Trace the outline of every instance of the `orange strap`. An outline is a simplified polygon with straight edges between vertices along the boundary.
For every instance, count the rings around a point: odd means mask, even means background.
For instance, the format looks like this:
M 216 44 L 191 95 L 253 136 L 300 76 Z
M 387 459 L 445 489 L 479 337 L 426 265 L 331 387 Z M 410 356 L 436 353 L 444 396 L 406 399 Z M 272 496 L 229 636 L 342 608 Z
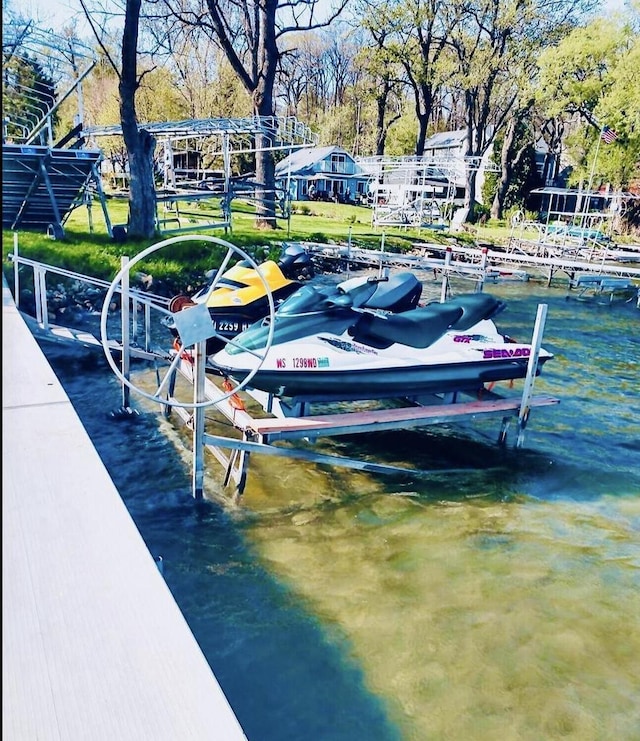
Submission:
M 178 353 L 179 353 L 181 358 L 193 364 L 194 362 L 192 355 L 187 351 L 182 351 L 182 346 L 179 339 L 175 337 L 173 344 L 173 349 Z
M 228 400 L 230 404 L 234 409 L 239 410 L 245 410 L 245 406 L 241 398 L 235 392 L 229 396 Z M 234 387 L 232 383 L 229 379 L 223 379 L 222 386 L 225 391 L 228 392 L 232 391 Z

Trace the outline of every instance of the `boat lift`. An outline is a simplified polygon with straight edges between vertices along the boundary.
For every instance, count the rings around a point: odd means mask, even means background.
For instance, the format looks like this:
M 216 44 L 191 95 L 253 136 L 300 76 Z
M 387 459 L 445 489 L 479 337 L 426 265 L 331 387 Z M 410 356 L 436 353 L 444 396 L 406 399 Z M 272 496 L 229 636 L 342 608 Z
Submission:
M 17 270 L 19 264 L 29 264 L 34 270 L 39 317 L 33 324 L 48 340 L 81 342 L 87 347 L 102 347 L 107 361 L 122 384 L 123 416 L 132 412 L 129 399 L 131 389 L 160 405 L 167 419 L 173 409 L 192 432 L 192 494 L 197 500 L 204 497 L 205 451 L 209 452 L 224 468 L 224 487 L 234 485 L 233 500 L 237 502 L 245 489 L 251 454 L 281 456 L 382 474 L 422 477 L 447 473 L 441 470 L 435 472 L 369 462 L 301 448 L 278 446 L 279 442 L 303 441 L 312 442 L 324 437 L 422 427 L 456 421 L 496 417 L 502 419 L 497 444 L 506 445 L 508 431 L 512 421 L 516 424 L 515 448 L 522 446 L 531 409 L 559 404 L 559 399 L 549 396 L 534 396 L 533 391 L 547 308 L 545 304 L 539 305 L 532 342 L 532 348 L 522 394 L 506 397 L 487 389 L 480 398 L 468 397 L 459 392 L 402 401 L 405 405 L 391 408 L 319 414 L 309 414 L 313 402 L 323 401 L 317 398 L 298 399 L 293 407 L 274 396 L 249 388 L 253 373 L 236 385 L 207 372 L 206 342 L 213 332 L 206 304 L 200 304 L 171 315 L 165 300 L 130 289 L 129 272 L 143 258 L 166 245 L 195 238 L 182 234 L 146 248 L 132 260 L 122 257 L 121 269 L 107 288 L 101 315 L 100 338 L 51 325 L 47 319 L 45 274 L 57 269 L 36 264 L 19 256 L 15 249 L 16 293 L 18 297 Z M 183 346 L 169 351 L 152 349 L 150 337 L 151 311 L 173 316 Z M 157 389 L 151 393 L 135 385 L 131 379 L 131 360 L 134 356 L 152 362 L 156 365 Z M 206 412 L 212 407 L 234 428 L 235 437 L 211 434 L 206 429 Z M 222 275 L 229 261 L 235 256 L 248 261 L 257 270 L 257 265 L 249 255 L 239 248 L 215 237 L 199 235 L 197 239 L 211 241 L 228 248 L 218 275 Z M 121 296 L 121 321 L 119 340 L 108 338 L 110 305 L 116 292 Z M 179 377 L 193 390 L 190 400 L 179 399 L 176 389 Z M 249 399 L 260 404 L 265 416 L 248 412 Z M 142 306 L 144 313 L 144 338 L 139 337 L 138 314 Z M 265 280 L 272 319 L 274 311 L 273 299 Z M 265 355 L 271 345 L 272 333 L 268 339 Z M 160 365 L 166 369 L 163 377 Z

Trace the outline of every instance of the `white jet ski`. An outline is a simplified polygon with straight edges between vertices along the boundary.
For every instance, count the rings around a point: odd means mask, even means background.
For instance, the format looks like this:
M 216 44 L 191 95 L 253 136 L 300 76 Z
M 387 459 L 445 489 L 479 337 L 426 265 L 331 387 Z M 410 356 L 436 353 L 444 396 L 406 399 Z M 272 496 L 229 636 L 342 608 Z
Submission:
M 249 386 L 280 397 L 344 400 L 417 397 L 426 394 L 462 391 L 479 391 L 486 383 L 525 378 L 532 345 L 516 342 L 499 332 L 492 319 L 507 306 L 502 300 L 485 293 L 464 294 L 442 303 L 435 302 L 395 313 L 377 310 L 368 305 L 377 284 L 361 282 L 354 290 L 305 285 L 284 301 L 274 315 L 274 329 L 271 346 L 265 354 L 269 331 L 268 320 L 258 322 L 242 333 L 208 360 L 219 373 L 240 382 L 261 362 Z M 541 348 L 538 357 L 537 374 L 553 354 Z

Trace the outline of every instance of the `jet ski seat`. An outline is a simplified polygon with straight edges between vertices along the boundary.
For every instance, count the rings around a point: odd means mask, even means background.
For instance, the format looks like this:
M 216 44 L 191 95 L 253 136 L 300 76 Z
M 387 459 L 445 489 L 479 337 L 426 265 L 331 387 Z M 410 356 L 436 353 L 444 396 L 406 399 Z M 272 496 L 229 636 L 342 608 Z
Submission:
M 366 308 L 384 310 L 394 312 L 406 311 L 417 307 L 422 291 L 422 284 L 414 274 L 408 271 L 393 274 L 388 278 L 379 282 L 374 293 L 365 303 Z
M 463 316 L 463 309 L 459 306 L 451 307 L 447 304 L 435 303 L 399 314 L 379 315 L 366 313 L 362 314 L 357 322 L 348 331 L 354 340 L 381 349 L 386 348 L 395 343 L 402 344 L 416 348 L 425 348 L 430 346 L 453 326 Z
M 491 319 L 506 308 L 505 302 L 493 296 L 483 293 L 474 293 L 472 294 L 462 294 L 447 301 L 443 305 L 450 307 L 457 307 L 462 309 L 462 314 L 458 320 L 452 325 L 451 329 L 458 331 L 465 331 L 481 321 Z

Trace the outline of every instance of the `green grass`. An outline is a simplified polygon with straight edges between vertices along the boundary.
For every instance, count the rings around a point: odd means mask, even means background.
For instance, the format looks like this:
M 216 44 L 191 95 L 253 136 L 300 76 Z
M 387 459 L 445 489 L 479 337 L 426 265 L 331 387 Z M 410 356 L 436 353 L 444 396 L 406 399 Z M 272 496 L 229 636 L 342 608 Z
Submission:
M 218 265 L 225 249 L 217 245 L 198 239 L 199 234 L 214 236 L 238 246 L 258 260 L 267 256 L 276 257 L 283 241 L 304 241 L 345 244 L 350 237 L 353 244 L 366 248 L 379 249 L 384 238 L 384 250 L 401 253 L 410 251 L 416 242 L 444 243 L 453 236 L 447 232 L 397 227 L 372 227 L 372 209 L 364 207 L 322 202 L 298 202 L 293 204 L 290 220 L 280 219 L 276 230 L 258 230 L 254 224 L 254 208 L 239 200 L 233 203 L 232 229 L 225 233 L 224 229 L 205 229 L 189 232 L 190 240 L 163 247 L 137 264 L 136 272 L 152 275 L 157 290 L 160 285 L 169 296 L 202 282 L 205 272 Z M 175 235 L 166 234 L 149 241 L 130 241 L 119 243 L 109 237 L 104 216 L 100 207 L 93 204 L 91 212 L 91 229 L 88 211 L 84 206 L 75 210 L 64 225 L 65 237 L 57 241 L 42 233 L 20 231 L 16 233 L 19 253 L 23 257 L 90 276 L 110 281 L 120 268 L 122 255 L 133 258 L 149 246 L 166 240 Z M 508 238 L 509 230 L 502 225 L 489 226 L 454 235 L 457 240 L 473 245 L 475 240 L 499 244 Z M 215 200 L 213 205 L 197 201 L 188 206 L 189 214 L 181 213 L 181 223 L 197 225 L 196 215 L 210 223 L 220 220 L 221 215 Z M 126 224 L 128 205 L 124 199 L 111 199 L 106 202 L 111 224 Z M 11 284 L 12 261 L 7 256 L 14 251 L 14 233 L 3 229 L 3 271 Z M 160 216 L 172 217 L 172 212 Z

